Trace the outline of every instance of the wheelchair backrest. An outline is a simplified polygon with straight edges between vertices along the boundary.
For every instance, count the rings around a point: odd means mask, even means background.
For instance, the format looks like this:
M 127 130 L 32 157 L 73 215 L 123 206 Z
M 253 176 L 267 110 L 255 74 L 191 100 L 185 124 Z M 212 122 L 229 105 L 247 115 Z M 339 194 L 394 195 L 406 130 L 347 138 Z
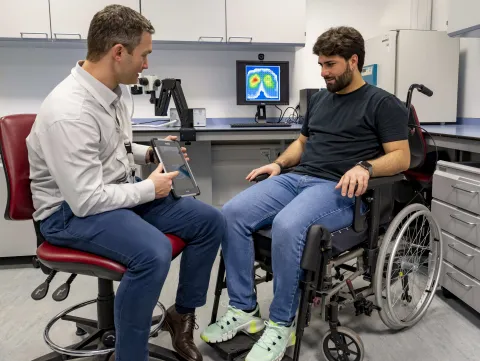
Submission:
M 427 147 L 416 111 L 412 104 L 410 107 L 410 114 L 408 122 L 409 132 L 409 143 L 411 156 L 410 167 L 409 169 L 417 168 L 422 166 L 425 160 L 427 152 Z

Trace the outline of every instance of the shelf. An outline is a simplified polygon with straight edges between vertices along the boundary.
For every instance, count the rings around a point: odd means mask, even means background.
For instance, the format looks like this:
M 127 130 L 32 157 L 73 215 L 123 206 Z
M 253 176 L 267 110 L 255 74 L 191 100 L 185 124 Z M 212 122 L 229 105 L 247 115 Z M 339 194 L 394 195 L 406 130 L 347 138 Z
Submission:
M 237 42 L 233 43 L 217 42 L 184 42 L 162 41 L 153 41 L 153 49 L 156 50 L 215 51 L 252 51 L 285 52 L 295 52 L 305 47 L 305 44 L 288 44 L 266 43 L 249 43 Z M 0 47 L 19 48 L 41 48 L 64 49 L 86 49 L 87 45 L 87 41 L 83 39 L 33 39 L 5 38 L 0 38 Z

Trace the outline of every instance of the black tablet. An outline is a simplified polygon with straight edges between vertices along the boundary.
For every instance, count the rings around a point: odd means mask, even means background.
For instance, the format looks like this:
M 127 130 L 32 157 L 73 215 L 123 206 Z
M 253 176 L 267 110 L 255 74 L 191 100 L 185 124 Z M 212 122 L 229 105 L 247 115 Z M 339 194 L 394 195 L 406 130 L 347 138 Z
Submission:
M 157 139 L 152 139 L 151 144 L 155 155 L 158 161 L 163 164 L 164 171 L 169 172 L 178 171 L 179 175 L 172 180 L 172 192 L 175 197 L 195 196 L 200 194 L 199 188 L 195 180 L 192 172 L 181 150 L 180 144 L 176 141 Z

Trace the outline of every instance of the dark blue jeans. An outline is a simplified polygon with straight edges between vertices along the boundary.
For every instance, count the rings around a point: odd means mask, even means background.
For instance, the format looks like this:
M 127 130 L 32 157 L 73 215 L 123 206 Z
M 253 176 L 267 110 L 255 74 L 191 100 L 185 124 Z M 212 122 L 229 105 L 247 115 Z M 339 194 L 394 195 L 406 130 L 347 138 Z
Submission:
M 170 267 L 172 252 L 171 243 L 164 233 L 173 234 L 183 239 L 188 244 L 182 254 L 176 304 L 188 308 L 196 308 L 205 304 L 212 266 L 225 232 L 225 221 L 220 211 L 193 198 L 175 199 L 171 196 L 129 209 L 121 209 L 81 218 L 75 216 L 65 201 L 59 210 L 41 223 L 41 232 L 49 242 L 55 245 L 69 247 L 99 255 L 113 260 L 126 266 L 127 270 L 120 283 L 115 300 L 116 361 L 148 360 L 147 346 L 153 311 L 159 297 Z

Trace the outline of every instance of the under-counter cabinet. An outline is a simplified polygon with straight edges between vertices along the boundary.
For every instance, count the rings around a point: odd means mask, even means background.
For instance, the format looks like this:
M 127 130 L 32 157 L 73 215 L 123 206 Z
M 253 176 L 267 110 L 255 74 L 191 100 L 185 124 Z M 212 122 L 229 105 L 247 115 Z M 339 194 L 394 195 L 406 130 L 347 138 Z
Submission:
M 440 284 L 447 295 L 453 294 L 478 312 L 480 312 L 480 164 L 464 164 L 439 161 L 433 179 L 433 190 L 432 213 L 436 218 L 442 230 L 443 246 L 443 267 Z

